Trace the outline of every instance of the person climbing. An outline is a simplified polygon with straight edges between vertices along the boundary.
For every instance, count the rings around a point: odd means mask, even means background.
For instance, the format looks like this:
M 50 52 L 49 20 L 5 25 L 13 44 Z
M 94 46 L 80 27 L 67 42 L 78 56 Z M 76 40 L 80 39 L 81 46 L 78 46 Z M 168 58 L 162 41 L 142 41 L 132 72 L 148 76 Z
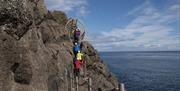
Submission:
M 76 56 L 78 61 L 79 59 L 82 63 L 83 60 L 82 59 L 83 55 L 79 50 Z
M 78 52 L 79 50 L 80 52 L 80 44 L 77 42 L 74 43 L 73 51 L 75 56 L 75 58 Z
M 74 31 L 74 39 L 76 42 L 79 41 L 81 32 L 79 28 L 76 28 Z
M 74 62 L 74 73 L 75 77 L 79 77 L 80 73 L 80 71 L 81 61 L 77 59 L 75 59 Z

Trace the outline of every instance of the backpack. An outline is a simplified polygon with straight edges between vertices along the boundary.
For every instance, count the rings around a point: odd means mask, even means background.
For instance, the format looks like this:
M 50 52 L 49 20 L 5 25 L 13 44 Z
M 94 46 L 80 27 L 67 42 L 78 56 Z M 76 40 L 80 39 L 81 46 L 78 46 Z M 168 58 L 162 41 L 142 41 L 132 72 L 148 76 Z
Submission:
M 78 44 L 74 46 L 74 51 L 80 51 L 80 44 Z

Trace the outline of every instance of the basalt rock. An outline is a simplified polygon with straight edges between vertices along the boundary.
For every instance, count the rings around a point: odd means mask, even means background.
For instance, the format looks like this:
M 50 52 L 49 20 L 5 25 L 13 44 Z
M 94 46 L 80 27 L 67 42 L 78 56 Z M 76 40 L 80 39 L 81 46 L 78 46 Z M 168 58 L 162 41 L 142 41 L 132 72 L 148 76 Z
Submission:
M 56 20 L 57 14 L 53 15 L 50 11 L 48 12 L 44 4 L 44 0 L 0 0 L 0 91 L 69 91 L 69 85 L 70 79 L 69 74 L 71 73 L 73 58 L 74 57 L 72 49 L 73 43 L 69 37 L 68 31 L 64 29 L 64 23 L 60 23 L 66 21 L 66 19 L 60 20 Z M 103 90 L 101 91 L 109 91 L 116 87 L 117 83 L 116 79 L 108 70 L 107 66 L 103 63 L 99 56 L 97 51 L 87 42 L 83 42 L 82 50 L 85 55 L 85 58 L 87 66 L 87 77 L 91 77 L 93 85 L 93 91 Z M 86 91 L 88 86 L 85 84 L 81 84 L 78 91 Z

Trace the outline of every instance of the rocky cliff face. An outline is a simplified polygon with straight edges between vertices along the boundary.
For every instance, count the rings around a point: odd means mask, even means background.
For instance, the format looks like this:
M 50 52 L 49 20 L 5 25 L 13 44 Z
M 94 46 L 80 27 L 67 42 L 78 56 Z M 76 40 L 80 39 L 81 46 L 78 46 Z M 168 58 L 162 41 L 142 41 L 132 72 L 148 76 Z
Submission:
M 71 79 L 67 75 L 71 73 L 70 68 L 72 68 L 72 63 L 74 55 L 72 50 L 73 42 L 69 39 L 68 35 L 68 31 L 64 29 L 64 24 L 59 24 L 56 20 L 46 8 L 43 0 L 0 0 L 0 91 L 69 91 L 69 79 Z M 103 91 L 109 91 L 116 87 L 117 81 L 115 77 L 110 73 L 108 71 L 107 67 L 102 63 L 100 58 L 96 50 L 87 42 L 83 42 L 83 46 L 82 50 L 85 55 L 85 59 L 87 62 L 87 69 L 86 76 L 92 78 L 92 87 L 93 91 L 99 91 L 100 89 Z M 81 84 L 78 91 L 87 91 L 87 84 Z

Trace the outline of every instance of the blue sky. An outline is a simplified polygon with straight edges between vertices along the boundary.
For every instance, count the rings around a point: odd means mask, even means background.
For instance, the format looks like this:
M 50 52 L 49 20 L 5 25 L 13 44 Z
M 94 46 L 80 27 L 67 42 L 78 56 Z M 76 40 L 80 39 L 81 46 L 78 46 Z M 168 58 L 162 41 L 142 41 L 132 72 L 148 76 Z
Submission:
M 100 51 L 161 51 L 176 50 L 180 50 L 180 0 L 45 0 L 46 5 L 49 10 L 60 10 L 66 12 L 69 17 L 76 17 L 80 19 L 85 23 L 87 31 L 86 37 L 88 41 L 92 43 L 95 48 Z

